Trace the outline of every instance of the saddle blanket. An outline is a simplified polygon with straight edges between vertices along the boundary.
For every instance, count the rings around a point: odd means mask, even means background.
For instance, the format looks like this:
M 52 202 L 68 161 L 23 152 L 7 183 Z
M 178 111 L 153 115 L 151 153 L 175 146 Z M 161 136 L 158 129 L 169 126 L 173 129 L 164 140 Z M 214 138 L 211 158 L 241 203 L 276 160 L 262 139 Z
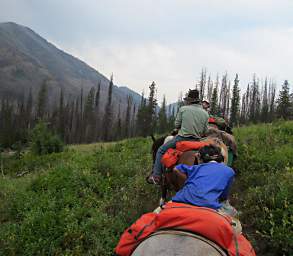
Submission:
M 139 243 L 158 230 L 167 229 L 181 230 L 198 234 L 216 243 L 227 252 L 228 256 L 255 256 L 255 252 L 250 243 L 242 234 L 236 234 L 233 228 L 233 222 L 231 217 L 225 216 L 210 208 L 199 207 L 181 203 L 169 202 L 164 206 L 163 210 L 158 213 L 153 212 L 142 215 L 137 221 L 124 231 L 115 250 L 116 255 L 121 256 L 127 256 L 131 254 L 139 244 Z

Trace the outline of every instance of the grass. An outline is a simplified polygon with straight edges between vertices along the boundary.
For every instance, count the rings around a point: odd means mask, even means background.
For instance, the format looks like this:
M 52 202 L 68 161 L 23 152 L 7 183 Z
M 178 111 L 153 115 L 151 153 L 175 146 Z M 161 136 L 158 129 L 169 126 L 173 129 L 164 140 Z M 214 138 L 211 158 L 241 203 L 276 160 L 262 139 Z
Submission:
M 85 145 L 72 145 L 67 147 L 64 152 L 40 156 L 33 155 L 29 152 L 19 155 L 6 156 L 3 160 L 3 175 L 0 180 L 0 255 L 111 255 L 123 230 L 127 227 L 143 213 L 153 210 L 158 204 L 159 193 L 158 189 L 146 184 L 145 177 L 150 172 L 151 160 L 151 140 L 139 138 L 113 143 L 100 143 Z M 257 125 L 235 129 L 239 147 L 239 156 L 236 165 L 238 171 L 232 197 L 237 209 L 242 212 L 241 219 L 246 233 L 256 249 L 259 255 L 293 255 L 291 237 L 293 222 L 292 184 L 293 172 L 293 122 L 281 122 L 270 125 Z M 24 174 L 20 178 L 17 174 Z
M 292 238 L 293 216 L 293 133 L 293 122 L 275 122 L 277 123 L 250 126 L 239 129 L 235 131 L 239 147 L 239 157 L 236 163 L 237 169 L 239 170 L 234 189 L 234 195 L 236 205 L 242 212 L 241 220 L 259 255 L 293 255 L 293 242 Z
M 122 231 L 135 219 L 145 212 L 152 210 L 157 201 L 158 193 L 154 188 L 145 185 L 144 177 L 149 172 L 150 160 L 150 154 L 144 151 L 150 147 L 150 142 L 139 138 L 110 145 L 70 146 L 65 152 L 41 156 L 34 156 L 28 153 L 17 160 L 10 159 L 6 164 L 4 170 L 5 176 L 0 179 L 0 255 L 82 255 L 86 254 L 95 255 L 111 255 Z M 16 178 L 16 174 L 26 169 L 29 173 L 20 178 Z M 149 200 L 145 202 L 141 198 L 146 198 Z

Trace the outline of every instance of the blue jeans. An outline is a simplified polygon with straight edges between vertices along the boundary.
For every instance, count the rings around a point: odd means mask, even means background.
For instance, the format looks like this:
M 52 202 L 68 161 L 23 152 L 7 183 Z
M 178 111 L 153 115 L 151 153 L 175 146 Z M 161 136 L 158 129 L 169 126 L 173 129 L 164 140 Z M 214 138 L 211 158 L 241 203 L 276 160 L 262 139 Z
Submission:
M 176 148 L 176 143 L 180 141 L 194 141 L 199 140 L 193 137 L 184 137 L 177 135 L 171 140 L 165 144 L 161 145 L 156 154 L 156 157 L 153 169 L 153 175 L 160 176 L 162 175 L 163 171 L 163 166 L 161 162 L 161 159 L 162 157 L 166 152 L 169 148 Z

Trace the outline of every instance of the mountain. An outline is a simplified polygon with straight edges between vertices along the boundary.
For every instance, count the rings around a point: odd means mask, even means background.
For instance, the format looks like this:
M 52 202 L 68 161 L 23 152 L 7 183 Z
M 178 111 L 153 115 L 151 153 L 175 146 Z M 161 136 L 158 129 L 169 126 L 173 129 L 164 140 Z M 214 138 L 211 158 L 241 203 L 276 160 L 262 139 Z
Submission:
M 52 44 L 27 27 L 10 22 L 7 23 L 0 23 L 0 98 L 4 97 L 15 98 L 26 97 L 31 87 L 34 96 L 36 96 L 42 83 L 46 81 L 49 88 L 49 100 L 51 104 L 55 104 L 62 88 L 68 101 L 73 100 L 80 94 L 82 88 L 85 95 L 92 87 L 96 87 L 101 82 L 101 104 L 104 105 L 107 99 L 109 80 L 103 75 L 79 59 L 57 48 Z M 140 100 L 140 95 L 126 87 L 113 86 L 113 101 L 117 110 L 120 101 L 122 110 L 126 108 L 127 102 L 127 96 L 131 95 L 135 104 L 139 104 Z

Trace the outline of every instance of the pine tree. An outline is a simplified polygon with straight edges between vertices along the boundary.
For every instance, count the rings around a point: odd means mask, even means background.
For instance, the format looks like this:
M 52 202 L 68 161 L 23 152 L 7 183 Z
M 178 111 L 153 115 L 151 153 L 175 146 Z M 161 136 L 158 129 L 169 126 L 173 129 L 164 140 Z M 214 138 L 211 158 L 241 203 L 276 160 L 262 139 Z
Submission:
M 122 128 L 121 113 L 121 102 L 119 102 L 118 111 L 117 119 L 115 120 L 117 120 L 115 132 L 113 135 L 113 138 L 117 139 L 115 140 L 120 140 L 122 137 Z
M 105 112 L 103 120 L 103 140 L 108 141 L 112 140 L 111 139 L 111 132 L 113 121 L 112 101 L 113 80 L 113 75 L 112 73 L 110 80 L 108 90 L 108 98 L 107 103 L 105 108 Z
M 101 124 L 100 109 L 100 103 L 101 87 L 101 81 L 99 81 L 99 82 L 95 97 L 95 121 L 96 119 L 95 128 L 96 136 L 95 136 L 97 141 L 99 140 L 100 136 L 99 132 L 101 128 Z
M 183 97 L 183 93 L 181 92 L 180 91 L 177 102 L 177 106 L 176 113 L 179 111 L 180 107 L 182 107 L 184 104 Z
M 58 122 L 58 129 L 60 134 L 62 138 L 63 140 L 65 136 L 65 115 L 64 104 L 64 100 L 63 89 L 61 89 L 60 94 L 59 105 Z
M 246 105 L 245 112 L 245 121 L 247 122 L 249 121 L 250 109 L 250 96 L 251 92 L 250 89 L 250 85 L 248 82 L 247 89 L 245 95 L 245 107 Z
M 227 107 L 227 95 L 228 77 L 227 72 L 224 76 L 223 74 L 221 89 L 220 91 L 219 106 L 219 115 L 221 116 L 225 116 Z
M 133 108 L 132 113 L 131 121 L 130 136 L 133 137 L 135 136 L 136 132 L 135 128 L 136 130 L 136 104 L 133 104 Z
M 27 99 L 25 115 L 26 117 L 26 128 L 29 129 L 32 127 L 32 117 L 33 105 L 33 101 L 32 90 L 30 87 L 28 97 Z
M 95 95 L 95 88 L 91 88 L 89 92 L 85 103 L 84 112 L 84 122 L 85 132 L 85 136 L 84 138 L 85 142 L 92 142 L 96 139 L 94 137 L 95 121 L 94 107 Z
M 246 103 L 245 98 L 246 100 L 246 95 L 245 92 L 242 96 L 241 106 L 240 117 L 240 121 L 238 121 L 242 124 L 244 124 L 246 121 Z
M 210 105 L 210 110 L 211 114 L 216 115 L 219 113 L 218 105 L 219 107 L 218 98 L 218 88 L 219 82 L 219 78 L 217 75 L 216 83 L 215 87 L 213 89 Z
M 175 116 L 176 111 L 175 110 L 175 106 L 172 107 L 170 104 L 169 109 L 170 107 L 169 111 L 168 124 L 168 130 L 170 131 L 174 129 L 174 125 L 176 117 Z
M 261 113 L 261 117 L 260 118 L 262 122 L 268 122 L 269 118 L 268 114 L 269 114 L 268 96 L 268 82 L 266 77 L 265 81 L 262 95 Z
M 45 80 L 42 84 L 42 85 L 39 91 L 37 101 L 37 119 L 42 120 L 45 118 L 46 110 L 47 110 L 48 98 L 48 94 L 47 81 Z
M 168 124 L 166 112 L 166 99 L 165 95 L 164 95 L 162 103 L 162 105 L 158 114 L 158 131 L 161 135 L 162 134 L 167 131 L 168 127 Z
M 239 121 L 239 111 L 240 99 L 240 95 L 239 82 L 238 75 L 237 73 L 234 81 L 231 104 L 230 121 L 230 126 L 232 126 L 232 127 L 238 123 Z
M 208 85 L 207 94 L 207 99 L 210 103 L 212 99 L 213 89 L 213 80 L 212 82 L 211 77 L 209 74 L 207 85 Z
M 286 120 L 289 119 L 290 113 L 290 97 L 289 88 L 289 84 L 287 80 L 285 80 L 279 93 L 279 96 L 277 102 L 277 116 Z
M 230 102 L 231 94 L 230 96 L 231 90 L 231 81 L 228 82 L 228 87 L 226 93 L 226 110 L 224 116 L 228 118 L 226 119 L 228 119 L 230 111 Z
M 136 118 L 136 125 L 135 127 L 136 135 L 140 136 L 144 136 L 144 129 L 146 121 L 146 114 L 147 110 L 146 101 L 144 97 L 144 92 L 142 92 L 140 105 L 138 109 L 138 112 Z
M 276 92 L 276 88 L 275 84 L 271 81 L 270 80 L 269 87 L 269 122 L 273 121 L 275 117 L 275 100 Z
M 84 115 L 83 117 L 84 111 L 83 112 L 84 106 L 84 101 L 83 99 L 84 95 L 83 90 L 83 86 L 81 89 L 80 95 L 79 108 L 78 118 L 79 116 L 78 123 L 78 141 L 80 143 L 84 142 L 83 141 L 85 128 L 84 119 Z
M 130 133 L 131 119 L 131 115 L 132 103 L 133 101 L 131 96 L 127 96 L 127 106 L 125 120 L 124 124 L 124 128 L 123 137 L 127 138 L 130 137 Z
M 251 86 L 250 100 L 250 105 L 249 120 L 253 122 L 254 123 L 256 123 L 258 118 L 258 103 L 259 93 L 258 86 L 258 82 L 256 78 L 256 76 L 254 73 L 252 87 Z
M 199 95 L 201 100 L 203 100 L 203 99 L 205 95 L 206 79 L 206 69 L 202 68 L 200 81 L 199 84 Z
M 146 131 L 145 136 L 152 134 L 153 134 L 156 128 L 157 119 L 156 118 L 157 99 L 156 98 L 156 85 L 154 81 L 153 81 L 151 85 L 149 87 L 150 93 L 148 98 L 147 115 L 146 117 L 147 121 Z

